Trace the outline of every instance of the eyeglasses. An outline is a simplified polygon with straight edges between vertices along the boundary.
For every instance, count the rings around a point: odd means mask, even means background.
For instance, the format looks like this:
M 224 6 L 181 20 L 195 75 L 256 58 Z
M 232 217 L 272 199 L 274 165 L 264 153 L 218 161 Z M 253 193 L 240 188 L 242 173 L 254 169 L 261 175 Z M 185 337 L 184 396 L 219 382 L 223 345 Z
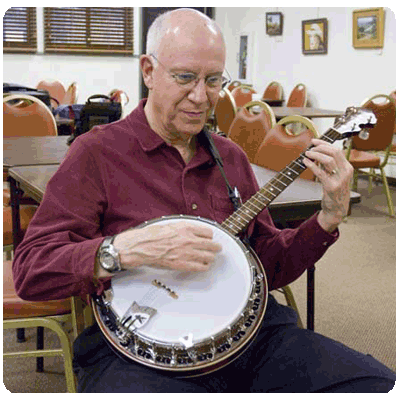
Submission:
M 178 85 L 182 86 L 186 89 L 191 90 L 197 85 L 201 78 L 197 74 L 189 72 L 173 73 L 169 72 L 167 68 L 159 61 L 153 53 L 149 54 L 174 78 Z M 214 90 L 219 90 L 230 81 L 220 74 L 216 74 L 205 77 L 205 83 L 209 89 Z

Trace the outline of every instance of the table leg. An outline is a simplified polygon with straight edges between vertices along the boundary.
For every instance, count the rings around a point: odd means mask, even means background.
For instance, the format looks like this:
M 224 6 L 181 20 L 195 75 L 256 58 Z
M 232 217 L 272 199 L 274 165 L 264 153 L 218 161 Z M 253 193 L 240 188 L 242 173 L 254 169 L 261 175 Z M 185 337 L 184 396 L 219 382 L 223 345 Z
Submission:
M 22 240 L 22 233 L 20 219 L 20 196 L 22 193 L 16 180 L 9 175 L 8 180 L 10 184 L 10 202 L 12 210 L 12 217 L 13 239 L 13 246 L 15 251 L 17 247 Z
M 314 331 L 314 318 L 315 310 L 314 312 L 315 306 L 315 266 L 311 266 L 313 267 L 308 268 L 307 273 L 307 329 Z

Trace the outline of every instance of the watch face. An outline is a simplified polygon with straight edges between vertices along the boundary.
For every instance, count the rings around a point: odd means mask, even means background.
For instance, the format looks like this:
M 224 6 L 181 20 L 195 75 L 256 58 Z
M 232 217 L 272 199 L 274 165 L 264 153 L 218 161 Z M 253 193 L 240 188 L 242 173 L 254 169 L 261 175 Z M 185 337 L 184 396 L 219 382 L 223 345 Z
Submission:
M 107 270 L 108 269 L 113 269 L 115 264 L 114 258 L 111 254 L 106 251 L 103 251 L 100 256 L 100 263 L 103 268 Z

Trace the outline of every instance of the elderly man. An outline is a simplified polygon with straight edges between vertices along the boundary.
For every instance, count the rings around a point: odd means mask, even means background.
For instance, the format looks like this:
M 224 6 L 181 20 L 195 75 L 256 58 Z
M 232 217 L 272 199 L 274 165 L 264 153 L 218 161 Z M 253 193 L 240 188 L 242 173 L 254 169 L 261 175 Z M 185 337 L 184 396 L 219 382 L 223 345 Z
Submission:
M 149 96 L 126 118 L 112 124 L 98 127 L 76 139 L 64 161 L 49 183 L 42 203 L 16 253 L 13 267 L 16 288 L 21 297 L 30 300 L 57 299 L 73 295 L 101 294 L 110 284 L 110 280 L 120 269 L 135 273 L 141 266 L 177 272 L 207 272 L 223 249 L 223 244 L 214 239 L 212 230 L 185 221 L 163 225 L 138 227 L 143 222 L 163 216 L 180 214 L 205 217 L 221 224 L 234 210 L 222 175 L 205 144 L 204 126 L 208 115 L 215 105 L 222 85 L 226 52 L 223 37 L 218 26 L 204 15 L 193 10 L 181 9 L 158 16 L 149 30 L 146 55 L 141 56 L 140 65 Z M 297 328 L 294 310 L 279 304 L 268 294 L 268 307 L 258 334 L 250 345 L 236 360 L 214 372 L 191 378 L 176 378 L 167 371 L 161 371 L 133 361 L 125 361 L 109 347 L 96 324 L 86 330 L 76 340 L 74 361 L 80 392 L 341 392 L 388 392 L 394 385 L 394 374 L 374 359 L 312 332 Z M 296 229 L 282 231 L 275 228 L 267 209 L 263 210 L 246 228 L 246 236 L 265 267 L 270 291 L 293 281 L 318 260 L 338 237 L 338 226 L 346 214 L 349 201 L 349 186 L 352 170 L 340 151 L 322 141 L 315 140 L 313 150 L 308 152 L 304 164 L 316 174 L 324 188 L 322 210 Z M 224 163 L 224 170 L 230 183 L 239 190 L 244 202 L 259 189 L 244 151 L 223 137 L 212 135 Z M 114 258 L 104 258 L 104 250 L 110 251 Z

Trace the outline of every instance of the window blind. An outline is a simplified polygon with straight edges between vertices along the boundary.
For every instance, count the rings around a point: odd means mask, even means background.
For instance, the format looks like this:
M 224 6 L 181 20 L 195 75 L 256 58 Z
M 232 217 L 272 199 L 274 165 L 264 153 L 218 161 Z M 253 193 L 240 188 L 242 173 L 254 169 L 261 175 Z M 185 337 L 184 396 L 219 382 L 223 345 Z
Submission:
M 71 7 L 73 8 L 61 7 L 56 8 L 44 7 L 44 52 L 52 53 L 105 54 L 133 55 L 133 8 L 124 7 L 120 8 L 106 7 Z
M 7 10 L 3 18 L 3 53 L 35 53 L 37 50 L 36 17 L 36 8 L 32 7 L 13 7 Z

